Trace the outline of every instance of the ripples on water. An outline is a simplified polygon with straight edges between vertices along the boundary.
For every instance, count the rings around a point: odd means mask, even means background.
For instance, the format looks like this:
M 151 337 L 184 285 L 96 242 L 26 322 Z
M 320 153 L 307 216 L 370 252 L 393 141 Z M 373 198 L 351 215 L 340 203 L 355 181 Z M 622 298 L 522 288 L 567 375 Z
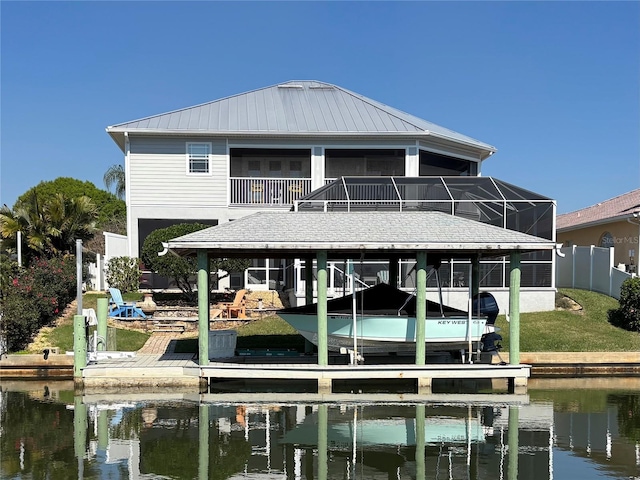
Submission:
M 336 402 L 322 402 L 315 394 L 222 393 L 202 395 L 182 392 L 74 396 L 72 383 L 0 381 L 0 478 L 5 479 L 140 479 L 355 479 L 559 479 L 640 478 L 640 381 L 636 379 L 580 379 L 563 381 L 533 379 L 525 395 L 493 394 L 437 394 L 421 397 L 406 395 L 335 395 Z

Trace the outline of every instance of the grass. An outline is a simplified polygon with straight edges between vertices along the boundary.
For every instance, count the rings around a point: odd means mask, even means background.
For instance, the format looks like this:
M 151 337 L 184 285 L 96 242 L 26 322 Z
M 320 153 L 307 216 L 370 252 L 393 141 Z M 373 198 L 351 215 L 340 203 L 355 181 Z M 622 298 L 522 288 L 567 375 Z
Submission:
M 522 352 L 636 351 L 640 350 L 640 334 L 636 332 L 629 332 L 613 326 L 608 321 L 608 311 L 619 307 L 618 301 L 608 296 L 593 292 L 573 289 L 560 289 L 560 296 L 567 296 L 582 306 L 582 310 L 578 311 L 559 310 L 546 312 L 524 313 L 520 315 L 520 348 Z M 237 328 L 238 334 L 237 347 L 257 349 L 270 348 L 304 350 L 304 338 L 278 316 L 272 316 Z M 73 350 L 73 329 L 72 315 L 56 327 L 44 333 L 48 345 L 57 346 L 62 350 Z M 123 329 L 116 329 L 118 351 L 134 351 L 139 349 L 150 336 L 146 333 Z M 198 338 L 178 339 L 176 352 L 198 352 Z M 499 316 L 496 323 L 501 329 L 503 351 L 509 351 L 509 325 L 504 316 Z M 105 294 L 86 294 L 83 298 L 83 308 L 96 308 L 96 299 Z M 128 300 L 141 300 L 141 294 L 131 294 L 124 297 Z
M 246 348 L 255 349 L 293 349 L 303 352 L 305 343 L 304 338 L 294 329 L 278 316 L 272 316 L 247 324 L 236 329 L 238 333 L 237 344 L 237 348 L 242 349 Z M 176 353 L 196 353 L 198 350 L 198 338 L 178 339 L 175 349 Z
M 608 311 L 619 307 L 618 300 L 599 293 L 575 289 L 560 289 L 560 293 L 570 298 L 582 306 L 582 310 L 578 311 L 559 310 L 546 312 L 524 313 L 520 315 L 520 352 L 580 352 L 584 351 L 599 352 L 636 351 L 640 350 L 640 335 L 636 332 L 631 332 L 612 326 L 608 321 Z M 509 351 L 509 325 L 504 316 L 499 316 L 495 324 L 501 328 L 503 351 Z
M 74 334 L 73 321 L 75 310 L 66 317 L 58 322 L 56 326 L 52 328 L 45 328 L 41 330 L 32 347 L 27 351 L 17 353 L 41 353 L 43 346 L 52 346 L 59 347 L 61 352 L 68 351 L 73 351 Z M 136 351 L 142 347 L 150 336 L 148 333 L 127 329 L 108 327 L 108 333 L 109 341 L 115 340 L 116 350 L 121 351 Z M 107 298 L 108 295 L 100 293 L 89 293 L 82 296 L 83 308 L 90 308 L 97 309 L 97 298 Z M 124 301 L 140 301 L 142 298 L 142 294 L 133 293 L 123 295 Z M 92 333 L 95 327 L 91 327 L 90 332 Z

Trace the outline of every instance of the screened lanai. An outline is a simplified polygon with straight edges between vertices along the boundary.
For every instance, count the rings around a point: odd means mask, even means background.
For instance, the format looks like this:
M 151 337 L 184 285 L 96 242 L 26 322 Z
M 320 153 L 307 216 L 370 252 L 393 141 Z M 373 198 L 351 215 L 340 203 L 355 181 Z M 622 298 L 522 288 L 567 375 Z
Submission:
M 445 177 L 341 177 L 312 192 L 294 203 L 293 211 L 355 212 L 360 211 L 438 211 L 546 239 L 555 241 L 555 201 L 549 198 L 495 178 L 463 176 Z M 553 260 L 551 251 L 539 251 L 522 254 L 522 287 L 553 287 Z M 486 288 L 505 288 L 509 287 L 508 258 L 496 257 L 482 259 L 480 267 L 480 286 Z M 445 287 L 454 288 L 466 287 L 464 281 L 471 266 L 469 260 L 457 258 L 446 262 L 440 268 Z M 413 261 L 400 266 L 402 287 L 412 288 L 414 281 L 411 276 L 402 274 L 403 270 L 410 271 Z M 370 270 L 376 270 L 376 265 L 369 265 Z

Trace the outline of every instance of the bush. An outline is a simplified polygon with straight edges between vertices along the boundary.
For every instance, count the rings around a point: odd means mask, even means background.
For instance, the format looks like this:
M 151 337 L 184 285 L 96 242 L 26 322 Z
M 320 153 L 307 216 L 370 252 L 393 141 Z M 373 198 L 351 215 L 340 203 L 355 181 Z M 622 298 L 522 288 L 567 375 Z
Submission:
M 40 328 L 51 323 L 75 297 L 76 291 L 76 265 L 74 256 L 67 256 L 48 259 L 35 259 L 28 268 L 19 271 L 2 291 L 3 296 L 2 329 L 6 335 L 8 351 L 15 351 L 23 349 L 30 341 Z
M 640 277 L 634 277 L 624 281 L 621 287 L 621 292 L 619 301 L 620 309 L 609 311 L 609 319 L 612 324 L 618 327 L 631 331 L 640 331 Z
M 152 270 L 165 277 L 172 278 L 188 300 L 193 300 L 195 297 L 192 287 L 193 277 L 197 270 L 197 259 L 193 257 L 179 257 L 172 254 L 168 254 L 158 257 L 158 253 L 164 250 L 162 243 L 174 238 L 198 231 L 210 226 L 193 222 L 192 224 L 182 223 L 153 231 L 146 238 L 143 244 L 141 258 L 145 265 Z
M 140 281 L 141 273 L 139 265 L 139 259 L 126 256 L 114 257 L 107 262 L 106 271 L 106 280 L 110 287 L 119 289 L 122 293 L 129 292 L 134 292 L 138 291 Z
M 142 249 L 141 258 L 145 265 L 162 276 L 172 278 L 187 300 L 192 302 L 196 298 L 192 286 L 197 270 L 197 257 L 178 257 L 169 253 L 158 257 L 158 253 L 164 250 L 162 243 L 209 227 L 210 225 L 195 223 L 183 223 L 156 230 L 146 237 Z M 226 271 L 226 275 L 219 276 L 218 281 L 232 272 L 240 272 L 250 267 L 251 263 L 249 259 L 228 258 L 230 259 L 211 258 L 209 266 L 211 272 Z

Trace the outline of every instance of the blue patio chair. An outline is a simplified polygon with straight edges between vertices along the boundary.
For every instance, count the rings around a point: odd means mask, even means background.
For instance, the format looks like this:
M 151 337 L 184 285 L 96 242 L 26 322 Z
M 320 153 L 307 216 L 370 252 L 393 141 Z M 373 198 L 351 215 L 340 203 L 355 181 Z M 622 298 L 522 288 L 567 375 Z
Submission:
M 120 290 L 116 288 L 108 288 L 111 295 L 110 303 L 109 316 L 116 317 L 121 317 L 132 318 L 137 317 L 146 318 L 146 316 L 142 310 L 138 307 L 137 307 L 135 302 L 124 302 Z

